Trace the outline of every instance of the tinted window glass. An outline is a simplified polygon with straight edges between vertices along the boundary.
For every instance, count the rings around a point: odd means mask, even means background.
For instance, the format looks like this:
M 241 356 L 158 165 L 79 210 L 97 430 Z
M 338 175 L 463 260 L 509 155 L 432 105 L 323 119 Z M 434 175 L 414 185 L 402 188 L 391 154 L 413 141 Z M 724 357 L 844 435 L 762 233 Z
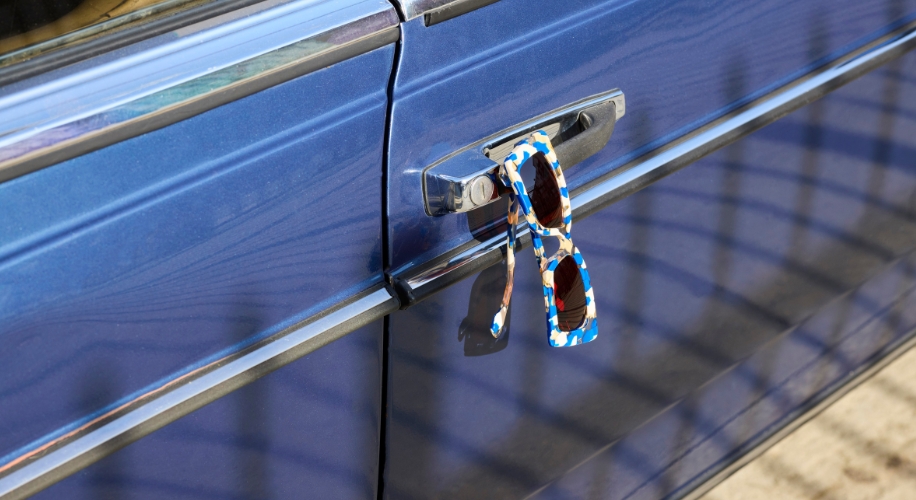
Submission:
M 45 52 L 84 41 L 132 25 L 173 13 L 211 0 L 0 0 L 0 67 L 28 59 Z

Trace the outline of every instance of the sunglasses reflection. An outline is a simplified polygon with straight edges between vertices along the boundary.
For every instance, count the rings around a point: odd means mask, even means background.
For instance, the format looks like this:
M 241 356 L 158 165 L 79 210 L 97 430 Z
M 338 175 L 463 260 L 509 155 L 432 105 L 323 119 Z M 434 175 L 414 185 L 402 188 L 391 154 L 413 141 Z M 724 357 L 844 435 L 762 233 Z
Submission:
M 458 342 L 464 342 L 464 355 L 468 357 L 489 355 L 503 350 L 508 344 L 511 326 L 511 303 L 502 334 L 498 339 L 493 337 L 490 329 L 492 325 L 494 312 L 499 310 L 506 281 L 505 265 L 495 265 L 481 272 L 473 283 L 469 300 L 467 314 L 460 324 L 458 334 Z
M 502 196 L 501 198 L 489 204 L 466 213 L 466 218 L 469 232 L 475 240 L 482 242 L 486 241 L 495 236 L 505 236 L 507 228 L 507 214 L 509 206 L 509 196 Z

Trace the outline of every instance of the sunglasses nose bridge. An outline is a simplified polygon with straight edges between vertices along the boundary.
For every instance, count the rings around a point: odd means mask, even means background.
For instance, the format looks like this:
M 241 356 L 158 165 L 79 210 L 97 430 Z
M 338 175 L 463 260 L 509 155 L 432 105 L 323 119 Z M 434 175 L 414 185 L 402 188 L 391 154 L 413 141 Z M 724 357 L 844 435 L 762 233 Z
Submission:
M 539 237 L 542 254 L 539 264 L 539 271 L 543 278 L 544 273 L 550 270 L 551 265 L 555 266 L 566 256 L 572 256 L 571 252 L 567 252 L 563 249 L 559 248 L 551 253 L 547 249 L 542 238 Z M 545 280 L 545 285 L 547 284 Z

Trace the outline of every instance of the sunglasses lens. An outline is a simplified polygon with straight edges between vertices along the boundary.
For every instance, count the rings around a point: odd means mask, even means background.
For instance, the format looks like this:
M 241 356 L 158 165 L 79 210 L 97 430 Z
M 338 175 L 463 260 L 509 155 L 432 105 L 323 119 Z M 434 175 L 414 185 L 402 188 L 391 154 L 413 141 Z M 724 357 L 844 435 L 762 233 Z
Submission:
M 558 326 L 563 331 L 569 332 L 579 327 L 585 319 L 586 311 L 586 300 L 584 286 L 581 274 L 575 260 L 571 257 L 564 257 L 554 271 L 554 293 L 558 316 Z
M 539 153 L 533 156 L 531 161 L 535 171 L 534 187 L 530 190 L 529 195 L 536 216 L 541 225 L 548 228 L 555 228 L 563 226 L 562 201 L 558 184 L 552 167 L 544 155 Z

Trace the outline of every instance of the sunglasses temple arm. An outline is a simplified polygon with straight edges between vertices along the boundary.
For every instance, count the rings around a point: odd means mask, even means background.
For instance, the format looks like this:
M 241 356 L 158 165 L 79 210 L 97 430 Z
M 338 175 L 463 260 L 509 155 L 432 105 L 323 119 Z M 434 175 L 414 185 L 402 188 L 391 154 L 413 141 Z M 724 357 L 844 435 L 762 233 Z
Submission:
M 504 327 L 513 290 L 515 260 L 514 253 L 516 241 L 516 228 L 518 221 L 518 214 L 519 206 L 516 196 L 510 195 L 511 201 L 507 219 L 508 224 L 507 235 L 507 250 L 506 254 L 507 274 L 507 279 L 503 297 L 500 308 L 494 317 L 491 328 L 491 332 L 495 338 L 499 338 Z

